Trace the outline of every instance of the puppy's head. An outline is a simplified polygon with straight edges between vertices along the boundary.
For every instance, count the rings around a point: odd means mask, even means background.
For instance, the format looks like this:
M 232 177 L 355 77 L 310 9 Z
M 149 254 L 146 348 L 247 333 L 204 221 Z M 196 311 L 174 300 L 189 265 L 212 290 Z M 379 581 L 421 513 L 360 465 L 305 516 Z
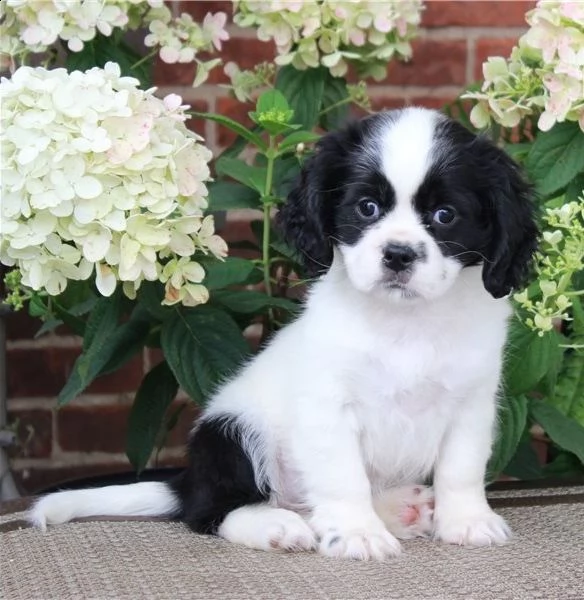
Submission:
M 324 272 L 331 265 L 335 247 L 339 253 L 350 280 L 357 289 L 367 292 L 382 292 L 395 299 L 438 297 L 448 290 L 464 267 L 482 264 L 484 287 L 496 298 L 504 296 L 523 282 L 536 246 L 537 234 L 529 187 L 522 178 L 517 166 L 506 154 L 484 138 L 475 136 L 459 124 L 434 111 L 416 107 L 367 117 L 344 130 L 323 136 L 315 154 L 305 165 L 298 182 L 279 214 L 279 224 L 289 242 L 296 247 L 310 274 Z

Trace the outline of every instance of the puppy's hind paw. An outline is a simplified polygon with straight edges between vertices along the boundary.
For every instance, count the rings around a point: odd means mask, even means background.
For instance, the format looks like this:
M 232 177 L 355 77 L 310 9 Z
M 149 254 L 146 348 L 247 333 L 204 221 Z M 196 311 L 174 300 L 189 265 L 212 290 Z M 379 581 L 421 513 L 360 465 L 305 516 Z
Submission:
M 411 539 L 417 537 L 429 537 L 433 530 L 434 497 L 432 487 L 420 485 L 409 485 L 396 488 L 391 488 L 378 495 L 374 500 L 374 506 L 377 513 L 391 533 L 399 539 Z

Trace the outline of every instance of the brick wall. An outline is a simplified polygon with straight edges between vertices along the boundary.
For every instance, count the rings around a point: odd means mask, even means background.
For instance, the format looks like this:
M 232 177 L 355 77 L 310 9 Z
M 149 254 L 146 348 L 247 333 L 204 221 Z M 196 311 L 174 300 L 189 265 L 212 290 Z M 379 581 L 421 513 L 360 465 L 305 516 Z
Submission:
M 21 313 L 8 319 L 8 375 L 9 419 L 18 422 L 19 447 L 13 452 L 13 467 L 24 490 L 30 493 L 68 478 L 130 469 L 124 451 L 126 421 L 133 394 L 143 375 L 156 359 L 147 352 L 133 361 L 121 371 L 99 380 L 71 405 L 56 412 L 56 395 L 65 382 L 80 348 L 80 340 L 64 331 L 37 339 L 33 337 L 38 325 Z M 411 104 L 439 107 L 456 97 L 464 86 L 480 78 L 482 61 L 489 55 L 507 55 L 515 41 L 524 31 L 524 13 L 535 4 L 531 1 L 432 1 L 426 3 L 422 35 L 414 43 L 414 59 L 408 64 L 391 64 L 386 82 L 369 86 L 374 109 L 391 108 Z M 198 110 L 217 112 L 244 120 L 249 108 L 232 100 L 218 84 L 225 81 L 221 70 L 214 71 L 209 82 L 197 89 L 190 88 L 194 73 L 190 66 L 157 64 L 156 80 L 162 94 L 177 92 Z M 232 39 L 225 44 L 224 60 L 236 60 L 244 68 L 273 57 L 273 47 L 255 40 L 252 32 L 230 29 Z M 189 406 L 159 459 L 159 465 L 177 465 L 182 461 L 182 445 L 194 412 Z M 177 13 L 185 11 L 200 19 L 207 11 L 230 10 L 230 2 L 176 1 L 172 2 Z M 219 150 L 230 142 L 231 136 L 211 123 L 196 122 L 191 125 L 203 135 L 212 149 Z M 238 213 L 227 217 L 227 239 L 237 239 L 246 234 L 246 217 Z

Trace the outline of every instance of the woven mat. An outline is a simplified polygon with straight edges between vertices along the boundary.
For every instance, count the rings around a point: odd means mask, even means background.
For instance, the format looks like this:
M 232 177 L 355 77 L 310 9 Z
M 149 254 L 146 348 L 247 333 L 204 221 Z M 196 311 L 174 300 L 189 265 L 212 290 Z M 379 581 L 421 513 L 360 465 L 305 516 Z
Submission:
M 289 554 L 265 553 L 230 544 L 218 538 L 191 534 L 183 524 L 160 521 L 82 521 L 51 528 L 45 533 L 22 527 L 22 512 L 0 516 L 0 598 L 8 600 L 55 599 L 108 599 L 271 600 L 311 600 L 315 599 L 358 600 L 404 600 L 460 598 L 482 600 L 581 600 L 584 596 L 584 488 L 557 488 L 552 492 L 539 491 L 536 497 L 520 493 L 494 493 L 492 502 L 509 522 L 515 533 L 514 539 L 506 546 L 473 550 L 444 545 L 428 540 L 404 541 L 404 555 L 385 563 L 364 563 L 323 558 L 311 553 Z

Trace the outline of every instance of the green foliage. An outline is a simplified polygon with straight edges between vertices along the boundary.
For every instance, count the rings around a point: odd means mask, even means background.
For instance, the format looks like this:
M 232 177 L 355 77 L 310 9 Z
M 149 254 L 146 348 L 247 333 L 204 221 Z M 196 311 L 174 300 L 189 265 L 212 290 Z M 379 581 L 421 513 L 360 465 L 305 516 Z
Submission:
M 279 70 L 276 80 L 276 89 L 280 91 L 294 111 L 294 122 L 307 130 L 311 130 L 318 122 L 323 100 L 324 84 L 328 70 L 322 67 L 300 71 L 291 66 L 285 66 Z
M 191 309 L 175 309 L 173 316 L 162 324 L 161 335 L 161 347 L 169 366 L 180 385 L 195 402 L 204 404 L 219 382 L 233 372 L 242 362 L 249 352 L 249 347 L 238 326 L 227 313 L 219 309 L 206 306 L 201 306 Z
M 148 335 L 150 326 L 145 313 L 137 306 L 130 317 L 126 322 L 119 324 L 123 313 L 123 301 L 119 292 L 110 298 L 102 298 L 97 301 L 86 322 L 82 352 L 75 362 L 72 372 L 66 384 L 58 397 L 58 405 L 65 405 L 80 394 L 100 375 L 119 369 L 133 356 L 141 350 Z
M 559 344 L 560 336 L 555 330 L 539 336 L 537 332 L 530 329 L 519 319 L 514 319 L 511 323 L 508 338 L 504 379 L 507 392 L 513 394 L 524 394 L 534 390 L 540 382 L 550 371 L 561 363 L 563 351 Z
M 578 124 L 574 122 L 557 123 L 549 132 L 539 132 L 527 155 L 525 162 L 525 167 L 531 179 L 535 184 L 539 193 L 546 198 L 568 186 L 584 169 L 584 135 Z
M 488 468 L 487 480 L 494 480 L 498 474 L 502 472 L 515 453 L 526 426 L 527 420 L 527 399 L 522 395 L 515 396 L 505 395 L 499 406 L 497 434 Z
M 261 324 L 263 340 L 295 315 L 299 305 L 288 297 L 292 273 L 303 276 L 294 251 L 284 243 L 270 223 L 274 212 L 283 201 L 322 130 L 337 129 L 346 119 L 351 101 L 362 105 L 363 87 L 357 90 L 322 67 L 300 71 L 286 65 L 278 70 L 274 88 L 261 93 L 250 116 L 255 125 L 247 127 L 223 115 L 193 112 L 193 117 L 209 120 L 233 132 L 238 138 L 215 162 L 216 180 L 209 184 L 209 211 L 255 209 L 260 219 L 251 223 L 252 238 L 230 243 L 231 249 L 251 258 L 232 256 L 221 262 L 209 256 L 201 260 L 206 274 L 204 285 L 210 290 L 209 304 L 192 308 L 162 306 L 165 291 L 160 283 L 144 282 L 134 303 L 124 300 L 118 292 L 110 298 L 100 298 L 86 285 L 69 287 L 68 295 L 52 299 L 36 293 L 25 296 L 30 312 L 45 319 L 40 335 L 63 323 L 83 338 L 83 350 L 59 399 L 60 405 L 69 402 L 102 374 L 118 369 L 145 347 L 161 347 L 165 360 L 147 373 L 137 393 L 130 415 L 126 451 L 135 468 L 140 472 L 179 414 L 167 411 L 180 385 L 193 401 L 203 405 L 218 384 L 236 370 L 250 351 L 242 332 L 250 323 Z M 584 472 L 584 313 L 581 296 L 575 294 L 561 333 L 555 329 L 542 335 L 527 326 L 520 310 L 512 321 L 504 366 L 504 379 L 498 417 L 498 431 L 489 466 L 489 478 L 495 479 L 501 471 L 520 478 Z M 513 134 L 498 125 L 490 133 L 522 164 L 537 187 L 541 209 L 580 199 L 584 186 L 584 138 L 576 123 L 563 123 L 533 137 L 535 120 L 524 120 Z M 150 88 L 152 60 L 143 60 L 118 36 L 106 37 L 98 34 L 80 53 L 67 53 L 67 69 L 86 69 L 113 60 L 119 64 L 123 74 L 139 78 L 144 88 Z M 552 462 L 542 467 L 531 446 L 530 428 L 534 425 L 540 426 L 551 441 Z M 446 109 L 472 131 L 466 102 L 457 101 Z M 567 290 L 578 291 L 584 286 L 584 274 L 575 273 Z
M 178 384 L 166 361 L 156 366 L 145 376 L 135 397 L 128 422 L 128 430 L 126 442 L 126 453 L 130 461 L 139 474 L 146 465 L 154 448 L 166 412 L 178 392 Z

